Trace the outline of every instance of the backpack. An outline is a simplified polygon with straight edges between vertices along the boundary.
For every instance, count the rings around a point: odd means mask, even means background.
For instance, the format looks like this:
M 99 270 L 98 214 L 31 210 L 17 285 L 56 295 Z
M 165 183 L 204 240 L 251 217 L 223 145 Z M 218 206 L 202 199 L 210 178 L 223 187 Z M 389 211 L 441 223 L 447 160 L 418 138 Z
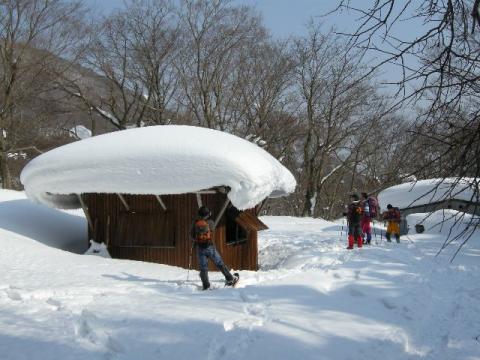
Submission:
M 212 239 L 212 233 L 210 227 L 208 223 L 205 219 L 197 219 L 195 222 L 195 229 L 196 241 L 201 244 L 205 244 L 211 241 Z
M 376 218 L 378 214 L 378 202 L 376 198 L 371 196 L 367 199 L 369 206 L 369 213 L 371 218 Z
M 394 207 L 394 219 L 399 222 L 400 222 L 401 218 L 401 216 L 400 211 L 398 207 Z
M 392 211 L 386 211 L 383 215 L 383 219 L 388 221 L 399 222 L 401 221 L 401 216 L 400 211 L 398 207 L 394 207 L 393 206 Z

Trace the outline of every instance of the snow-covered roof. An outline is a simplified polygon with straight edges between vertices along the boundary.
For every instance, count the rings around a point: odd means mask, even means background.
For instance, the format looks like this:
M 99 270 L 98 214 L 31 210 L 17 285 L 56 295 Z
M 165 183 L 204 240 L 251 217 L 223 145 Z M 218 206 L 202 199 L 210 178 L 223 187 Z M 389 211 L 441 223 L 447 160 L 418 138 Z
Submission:
M 384 210 L 388 204 L 404 209 L 410 207 L 417 206 L 453 199 L 478 202 L 479 193 L 478 182 L 475 182 L 473 178 L 447 178 L 443 179 L 434 179 L 422 180 L 400 184 L 386 189 L 379 193 L 378 197 L 379 205 Z
M 21 172 L 21 181 L 29 198 L 37 202 L 60 208 L 78 208 L 79 204 L 76 194 L 94 193 L 153 194 L 159 195 L 188 193 L 220 186 L 226 186 L 230 188 L 228 196 L 234 206 L 240 209 L 252 208 L 268 196 L 284 196 L 294 191 L 296 182 L 292 174 L 276 159 L 258 146 L 236 136 L 215 130 L 197 127 L 169 125 L 131 129 L 93 137 L 59 147 L 33 159 Z

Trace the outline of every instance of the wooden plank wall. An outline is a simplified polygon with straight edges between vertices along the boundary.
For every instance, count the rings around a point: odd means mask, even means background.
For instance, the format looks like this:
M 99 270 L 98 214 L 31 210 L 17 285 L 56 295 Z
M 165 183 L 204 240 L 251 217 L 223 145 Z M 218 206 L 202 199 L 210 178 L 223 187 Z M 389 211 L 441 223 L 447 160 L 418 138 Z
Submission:
M 144 245 L 144 240 L 140 239 L 129 242 L 130 246 L 119 246 L 114 239 L 121 238 L 124 245 L 127 230 L 129 238 L 135 234 L 140 237 L 145 233 L 145 227 L 152 227 L 151 222 L 144 216 L 137 216 L 138 223 L 135 223 L 136 229 L 126 229 L 125 224 L 121 224 L 121 219 L 125 217 L 125 206 L 116 194 L 85 194 L 82 195 L 87 206 L 92 220 L 96 224 L 94 232 L 89 229 L 89 239 L 107 243 L 107 237 L 109 237 L 108 245 L 110 254 L 115 258 L 128 259 L 160 263 L 188 268 L 191 245 L 190 234 L 191 225 L 197 214 L 198 208 L 196 194 L 167 195 L 161 196 L 169 214 L 168 225 L 162 225 L 163 229 L 168 228 L 175 232 L 175 247 L 144 246 L 135 246 L 135 243 Z M 228 266 L 236 270 L 258 270 L 258 255 L 257 232 L 249 231 L 247 243 L 226 245 L 225 216 L 223 216 L 218 225 L 214 235 L 215 246 Z M 150 213 L 154 216 L 160 216 L 163 210 L 154 195 L 123 195 L 131 210 L 145 214 Z M 214 219 L 227 199 L 225 194 L 217 193 L 215 194 L 201 194 L 202 202 L 211 209 Z M 192 255 L 192 269 L 198 269 L 197 257 L 195 251 Z M 209 264 L 211 270 L 216 270 L 213 264 Z M 255 215 L 255 210 L 248 210 L 251 214 Z M 134 225 L 131 221 L 129 227 Z

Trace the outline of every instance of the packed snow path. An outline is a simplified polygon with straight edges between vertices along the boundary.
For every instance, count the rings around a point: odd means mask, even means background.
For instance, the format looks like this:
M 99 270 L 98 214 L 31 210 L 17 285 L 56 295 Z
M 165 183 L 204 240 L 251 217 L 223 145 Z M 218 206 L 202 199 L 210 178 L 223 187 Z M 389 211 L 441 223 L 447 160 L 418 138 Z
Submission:
M 196 272 L 191 272 L 187 283 L 187 270 L 162 265 L 78 255 L 47 246 L 10 228 L 0 227 L 0 359 L 193 359 L 381 359 L 480 359 L 480 343 L 475 339 L 480 333 L 480 284 L 478 235 L 454 263 L 449 263 L 451 252 L 434 257 L 442 239 L 442 235 L 428 234 L 411 236 L 400 244 L 382 242 L 362 249 L 346 250 L 345 232 L 341 233 L 341 225 L 319 220 L 278 217 L 262 218 L 272 229 L 262 233 L 260 241 L 260 260 L 263 270 L 256 272 L 241 272 L 241 283 L 238 289 L 224 288 L 220 273 L 211 273 L 215 291 L 198 291 L 199 282 Z M 31 221 L 31 214 L 25 214 L 24 227 Z

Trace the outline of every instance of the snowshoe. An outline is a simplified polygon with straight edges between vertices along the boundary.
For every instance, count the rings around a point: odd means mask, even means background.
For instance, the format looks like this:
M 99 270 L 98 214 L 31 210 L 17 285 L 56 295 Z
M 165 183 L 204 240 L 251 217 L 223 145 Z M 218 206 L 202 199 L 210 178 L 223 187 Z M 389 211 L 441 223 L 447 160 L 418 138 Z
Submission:
M 239 273 L 234 273 L 233 276 L 234 277 L 230 280 L 225 282 L 225 287 L 235 287 L 237 284 L 239 280 Z

